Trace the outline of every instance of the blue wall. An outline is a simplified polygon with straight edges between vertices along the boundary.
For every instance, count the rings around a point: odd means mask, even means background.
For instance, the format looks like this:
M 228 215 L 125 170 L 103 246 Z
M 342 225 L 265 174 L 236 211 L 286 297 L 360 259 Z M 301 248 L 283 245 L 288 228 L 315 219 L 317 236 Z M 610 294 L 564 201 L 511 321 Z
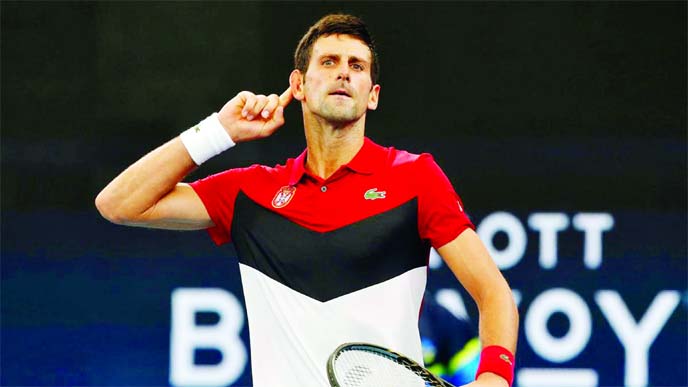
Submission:
M 4 226 L 2 281 L 2 385 L 91 385 L 96 386 L 165 385 L 169 382 L 172 290 L 180 288 L 221 288 L 243 300 L 232 246 L 216 248 L 204 232 L 182 233 L 123 228 L 100 220 L 94 212 L 3 213 Z M 667 320 L 647 344 L 649 386 L 682 386 L 686 384 L 686 369 L 675 365 L 688 361 L 685 350 L 687 314 L 686 294 L 685 227 L 680 227 L 683 218 L 679 214 L 619 212 L 610 211 L 615 226 L 603 234 L 603 260 L 598 269 L 586 269 L 582 261 L 584 237 L 572 227 L 559 233 L 556 267 L 544 270 L 539 263 L 540 249 L 539 234 L 528 227 L 527 218 L 533 214 L 511 212 L 526 230 L 527 246 L 518 263 L 503 272 L 518 295 L 521 324 L 518 357 L 518 368 L 585 369 L 596 372 L 600 386 L 622 386 L 629 365 L 623 345 L 595 298 L 595 293 L 606 290 L 617 292 L 632 315 L 634 323 L 653 319 L 646 312 L 660 292 L 669 291 L 682 299 L 670 309 Z M 538 353 L 536 341 L 545 337 L 562 338 L 569 334 L 572 323 L 566 315 L 540 306 L 538 312 L 533 309 L 534 301 L 562 287 L 581 300 L 589 311 L 591 330 L 580 342 L 580 349 L 569 361 L 554 361 Z M 444 265 L 430 272 L 429 289 L 434 292 L 450 289 L 458 293 L 472 321 L 477 321 L 475 307 Z M 525 333 L 526 321 L 543 312 L 547 329 L 528 338 Z M 490 245 L 503 251 L 510 242 L 503 233 L 496 235 Z M 218 363 L 217 356 L 210 353 L 198 362 Z M 490 214 L 473 216 L 479 229 Z M 246 374 L 233 382 L 241 386 L 249 382 Z M 245 324 L 240 336 L 247 345 L 247 332 Z

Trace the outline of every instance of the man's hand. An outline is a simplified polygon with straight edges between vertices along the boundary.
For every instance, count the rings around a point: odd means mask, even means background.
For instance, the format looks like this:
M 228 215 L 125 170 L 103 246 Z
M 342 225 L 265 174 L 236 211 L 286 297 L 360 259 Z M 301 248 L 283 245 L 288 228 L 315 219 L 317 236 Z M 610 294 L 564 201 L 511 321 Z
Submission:
M 267 137 L 271 135 L 284 124 L 284 109 L 293 99 L 290 87 L 279 96 L 275 94 L 267 95 L 256 95 L 247 91 L 242 91 L 224 105 L 218 114 L 221 123 L 232 139 L 236 143 Z
M 489 372 L 485 372 L 480 375 L 476 380 L 468 384 L 464 385 L 460 387 L 509 387 L 508 383 L 505 379 L 498 375 Z

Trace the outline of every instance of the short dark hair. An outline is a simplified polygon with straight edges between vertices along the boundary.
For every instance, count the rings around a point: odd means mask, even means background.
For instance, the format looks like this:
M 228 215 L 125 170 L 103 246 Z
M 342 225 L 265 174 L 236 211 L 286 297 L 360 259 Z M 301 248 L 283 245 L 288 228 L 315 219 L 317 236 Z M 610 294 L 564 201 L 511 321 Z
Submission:
M 374 41 L 362 19 L 348 14 L 331 14 L 323 17 L 310 27 L 306 33 L 301 39 L 294 53 L 294 67 L 304 73 L 307 71 L 311 56 L 313 44 L 321 37 L 332 35 L 349 35 L 363 42 L 369 49 L 371 53 L 371 77 L 373 84 L 377 84 L 379 76 L 379 62 Z

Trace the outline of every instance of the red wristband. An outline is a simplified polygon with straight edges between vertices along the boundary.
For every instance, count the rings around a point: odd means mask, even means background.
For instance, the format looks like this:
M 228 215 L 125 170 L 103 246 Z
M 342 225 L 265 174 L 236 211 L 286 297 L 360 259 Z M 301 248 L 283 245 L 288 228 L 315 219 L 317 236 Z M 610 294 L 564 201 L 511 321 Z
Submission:
M 503 347 L 494 345 L 483 348 L 482 351 L 479 366 L 476 374 L 476 378 L 481 374 L 485 372 L 490 372 L 498 375 L 507 380 L 510 386 L 512 385 L 514 374 L 514 356 L 510 351 Z

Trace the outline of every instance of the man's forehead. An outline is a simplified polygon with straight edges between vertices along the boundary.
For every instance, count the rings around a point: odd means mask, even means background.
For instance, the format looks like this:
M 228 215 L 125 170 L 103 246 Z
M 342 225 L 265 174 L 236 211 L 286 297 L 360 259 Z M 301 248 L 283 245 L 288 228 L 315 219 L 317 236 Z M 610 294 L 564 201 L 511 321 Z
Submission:
M 313 45 L 312 57 L 315 58 L 326 55 L 353 56 L 365 61 L 370 62 L 371 60 L 371 52 L 368 46 L 361 40 L 350 35 L 338 34 L 333 34 L 318 38 Z

